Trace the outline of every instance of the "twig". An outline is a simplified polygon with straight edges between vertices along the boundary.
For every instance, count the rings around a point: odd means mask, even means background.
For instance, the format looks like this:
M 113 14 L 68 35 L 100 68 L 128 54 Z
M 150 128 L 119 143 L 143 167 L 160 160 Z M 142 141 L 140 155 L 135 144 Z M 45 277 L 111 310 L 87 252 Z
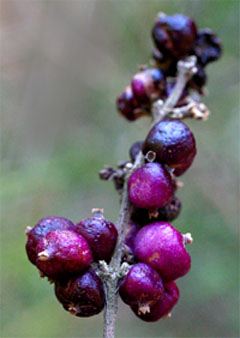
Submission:
M 106 302 L 104 314 L 104 327 L 103 338 L 115 338 L 115 325 L 118 306 L 118 286 L 120 278 L 126 273 L 126 267 L 123 262 L 121 266 L 121 262 L 124 250 L 125 229 L 125 225 L 129 223 L 132 211 L 132 207 L 128 198 L 128 184 L 127 186 L 128 179 L 132 172 L 142 165 L 144 158 L 143 154 L 140 152 L 125 178 L 124 186 L 122 192 L 121 204 L 117 226 L 119 235 L 118 236 L 118 242 L 116 246 L 114 254 L 110 263 L 108 266 L 105 262 L 100 262 L 100 270 L 99 274 L 102 278 L 104 285 L 105 296 Z M 196 56 L 192 56 L 178 62 L 178 74 L 176 84 L 171 94 L 165 102 L 160 100 L 155 103 L 152 108 L 153 124 L 158 122 L 173 111 L 172 116 L 173 117 L 180 116 L 180 112 L 182 115 L 184 111 L 174 111 L 174 109 L 187 83 L 196 70 Z M 192 115 L 187 117 L 194 117 Z

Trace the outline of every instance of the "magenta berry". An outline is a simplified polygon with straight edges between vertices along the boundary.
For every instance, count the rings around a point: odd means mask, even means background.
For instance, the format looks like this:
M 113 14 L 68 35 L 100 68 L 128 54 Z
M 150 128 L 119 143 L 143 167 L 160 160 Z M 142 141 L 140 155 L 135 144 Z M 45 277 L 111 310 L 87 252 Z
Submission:
M 139 263 L 132 266 L 127 274 L 122 281 L 120 285 L 119 292 L 122 299 L 126 304 L 140 308 L 149 308 L 149 306 L 156 303 L 161 297 L 163 293 L 163 284 L 161 279 L 158 273 L 145 263 Z
M 131 221 L 130 220 L 128 224 L 125 228 L 125 242 L 124 240 L 125 245 L 127 245 L 131 252 L 134 248 L 134 242 L 136 235 L 140 228 L 137 224 Z
M 196 25 L 193 20 L 186 16 L 181 14 L 177 14 L 170 16 L 161 13 L 157 18 L 152 31 L 152 35 L 155 45 L 163 55 L 166 55 L 178 58 L 184 57 L 188 55 L 192 49 L 197 35 L 197 29 Z
M 106 220 L 100 212 L 98 213 L 96 212 L 94 216 L 81 221 L 76 225 L 76 231 L 86 239 L 92 251 L 95 260 L 104 260 L 108 263 L 110 260 L 117 241 L 118 233 L 114 224 Z
M 68 311 L 72 314 L 79 317 L 87 317 L 95 315 L 101 312 L 103 308 L 104 304 L 104 295 L 102 283 L 100 279 L 94 271 L 89 270 L 82 275 L 69 279 L 60 280 L 55 282 L 55 294 L 60 303 L 63 305 L 64 309 Z
M 128 188 L 129 198 L 133 205 L 140 208 L 153 209 L 159 208 L 164 206 L 169 202 L 173 195 L 173 186 L 170 175 L 163 165 L 156 163 L 147 163 L 133 172 L 130 177 L 128 181 Z
M 152 268 L 159 272 L 162 278 L 166 281 L 171 281 L 185 275 L 190 270 L 191 264 L 191 258 L 185 247 L 185 237 L 169 223 L 163 222 L 156 222 L 143 227 L 138 233 L 135 239 L 134 246 L 134 253 L 139 261 L 149 264 Z
M 137 119 L 142 116 L 147 114 L 141 106 L 134 95 L 130 86 L 128 86 L 124 91 L 117 99 L 116 103 L 118 111 L 129 121 L 133 121 Z
M 131 307 L 134 313 L 141 319 L 147 322 L 154 322 L 168 315 L 170 316 L 171 315 L 171 311 L 178 301 L 179 297 L 179 290 L 175 282 L 170 282 L 164 285 L 164 291 L 162 297 L 154 304 L 149 306 L 149 310 L 147 311 L 141 311 L 137 306 L 133 306 Z
M 186 124 L 179 120 L 175 120 L 165 119 L 156 124 L 150 131 L 143 145 L 143 152 L 145 155 L 148 151 L 152 151 L 156 153 L 156 159 L 161 163 L 165 163 L 170 167 L 174 169 L 174 174 L 178 176 L 187 170 L 191 165 L 196 154 L 196 144 L 195 139 L 190 129 Z
M 37 266 L 42 273 L 48 277 L 53 279 L 64 276 L 68 274 L 78 273 L 84 270 L 89 267 L 92 262 L 92 254 L 89 246 L 86 240 L 80 235 L 72 231 L 68 230 L 57 230 L 49 232 L 44 238 L 40 239 L 36 249 L 38 254 L 38 256 L 36 263 Z
M 203 29 L 199 30 L 194 48 L 194 53 L 197 57 L 198 58 L 198 62 L 203 66 L 205 66 L 209 63 L 215 61 L 220 58 L 222 51 L 221 41 L 220 40 L 212 30 L 208 28 Z
M 37 224 L 32 228 L 26 229 L 27 238 L 26 249 L 27 254 L 30 261 L 34 264 L 36 264 L 37 255 L 36 248 L 40 240 L 41 239 L 45 237 L 50 231 L 59 230 L 73 230 L 75 229 L 75 225 L 69 220 L 63 217 L 55 216 L 49 216 L 39 220 Z
M 161 98 L 165 97 L 166 87 L 166 82 L 165 77 L 161 69 L 155 68 L 148 68 L 134 75 L 134 76 L 131 83 L 132 91 L 134 95 L 137 99 L 139 102 L 143 102 L 143 103 L 155 100 Z

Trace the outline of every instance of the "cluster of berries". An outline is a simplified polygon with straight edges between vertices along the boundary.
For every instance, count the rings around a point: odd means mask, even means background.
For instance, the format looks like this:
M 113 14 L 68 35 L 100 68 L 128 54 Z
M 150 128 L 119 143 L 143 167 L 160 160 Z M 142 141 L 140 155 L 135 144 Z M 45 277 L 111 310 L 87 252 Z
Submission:
M 176 177 L 182 175 L 191 165 L 196 154 L 196 142 L 193 134 L 187 125 L 180 120 L 167 117 L 154 124 L 144 141 L 135 142 L 129 150 L 130 161 L 121 163 L 116 171 L 108 166 L 100 172 L 100 177 L 105 180 L 113 179 L 116 188 L 132 205 L 127 211 L 130 215 L 128 224 L 124 224 L 118 239 L 118 232 L 114 224 L 105 219 L 100 209 L 94 209 L 92 217 L 75 224 L 62 217 L 47 217 L 42 219 L 32 228 L 27 228 L 27 240 L 26 249 L 29 260 L 37 267 L 41 274 L 54 282 L 56 297 L 67 311 L 77 316 L 87 317 L 98 313 L 104 308 L 107 285 L 100 268 L 105 266 L 109 274 L 113 271 L 111 259 L 117 244 L 116 254 L 120 246 L 121 261 L 128 270 L 125 274 L 115 268 L 114 273 L 117 279 L 120 297 L 140 319 L 147 321 L 156 321 L 169 314 L 179 298 L 179 291 L 175 281 L 189 272 L 191 265 L 191 258 L 186 249 L 186 244 L 191 243 L 192 239 L 189 233 L 183 234 L 170 224 L 179 214 L 181 209 L 181 201 L 175 196 L 178 186 Z M 119 112 L 131 122 L 140 116 L 151 113 L 153 101 L 166 100 L 173 90 L 176 80 L 177 64 L 179 60 L 194 54 L 197 60 L 196 73 L 188 83 L 177 105 L 185 105 L 192 89 L 201 93 L 206 80 L 205 67 L 208 63 L 218 59 L 221 53 L 220 41 L 210 29 L 198 30 L 195 23 L 189 18 L 181 14 L 170 16 L 161 13 L 157 18 L 152 31 L 152 35 L 155 46 L 153 57 L 155 63 L 153 67 L 143 69 L 133 77 L 131 83 L 116 101 Z M 136 165 L 141 156 L 142 162 Z
M 66 218 L 54 216 L 46 217 L 40 220 L 33 228 L 27 227 L 26 231 L 27 237 L 26 250 L 28 257 L 32 264 L 36 265 L 42 277 L 48 277 L 50 281 L 55 283 L 55 293 L 57 298 L 66 310 L 77 316 L 86 317 L 97 314 L 104 308 L 104 294 L 102 282 L 94 270 L 91 266 L 92 263 L 101 260 L 110 261 L 113 252 L 117 241 L 118 235 L 115 225 L 104 218 L 100 209 L 93 209 L 93 213 L 92 217 L 85 219 L 76 224 Z
M 139 72 L 134 75 L 130 84 L 117 99 L 117 108 L 122 115 L 131 122 L 144 115 L 149 115 L 151 111 L 151 104 L 156 100 L 160 99 L 165 100 L 170 94 L 173 89 L 177 72 L 177 62 L 182 59 L 190 55 L 195 55 L 197 59 L 196 72 L 188 84 L 181 98 L 179 99 L 178 106 L 185 104 L 189 93 L 193 90 L 200 94 L 204 93 L 204 87 L 207 81 L 207 77 L 205 67 L 211 62 L 215 61 L 220 57 L 222 50 L 221 44 L 219 39 L 214 32 L 207 28 L 203 29 L 198 29 L 194 21 L 182 14 L 177 14 L 169 16 L 161 12 L 157 17 L 152 32 L 152 36 L 155 47 L 152 53 L 152 67 L 142 67 Z
M 192 239 L 190 234 L 183 235 L 169 223 L 179 215 L 181 207 L 181 201 L 175 196 L 176 186 L 175 175 L 179 176 L 189 168 L 196 154 L 196 146 L 194 136 L 186 124 L 179 120 L 164 119 L 153 126 L 144 142 L 135 142 L 130 149 L 130 158 L 134 162 L 139 151 L 145 154 L 145 163 L 131 174 L 128 180 L 128 195 L 133 207 L 131 219 L 126 230 L 125 244 L 127 248 L 127 252 L 133 264 L 129 271 L 120 284 L 120 295 L 123 301 L 128 304 L 136 315 L 146 321 L 155 321 L 169 314 L 179 297 L 179 292 L 175 280 L 183 276 L 190 270 L 191 258 L 185 247 L 186 243 L 191 243 Z

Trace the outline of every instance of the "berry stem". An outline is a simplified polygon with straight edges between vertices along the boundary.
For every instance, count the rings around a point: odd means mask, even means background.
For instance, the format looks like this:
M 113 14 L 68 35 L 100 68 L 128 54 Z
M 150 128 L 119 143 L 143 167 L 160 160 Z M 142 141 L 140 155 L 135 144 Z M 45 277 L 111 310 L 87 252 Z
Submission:
M 118 233 L 119 233 L 118 240 L 111 262 L 107 267 L 108 273 L 104 272 L 102 276 L 104 287 L 106 303 L 104 313 L 104 323 L 103 338 L 115 338 L 115 328 L 118 306 L 118 283 L 121 276 L 121 261 L 124 250 L 125 226 L 129 223 L 132 211 L 132 207 L 128 197 L 128 184 L 127 186 L 128 179 L 132 172 L 141 166 L 144 161 L 144 156 L 140 151 L 133 165 L 129 170 L 125 178 L 124 186 L 122 192 L 120 210 L 117 225 Z M 196 70 L 196 56 L 191 56 L 178 62 L 178 74 L 176 84 L 171 94 L 165 102 L 161 100 L 155 102 L 152 108 L 153 125 L 171 113 L 182 94 L 183 91 L 187 83 Z

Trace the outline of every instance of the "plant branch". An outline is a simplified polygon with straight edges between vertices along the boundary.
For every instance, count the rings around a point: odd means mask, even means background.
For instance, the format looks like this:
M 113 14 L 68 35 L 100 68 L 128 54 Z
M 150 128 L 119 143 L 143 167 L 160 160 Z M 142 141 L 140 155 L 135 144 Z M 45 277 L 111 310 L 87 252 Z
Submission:
M 125 229 L 125 225 L 129 223 L 132 210 L 132 206 L 128 198 L 128 179 L 132 172 L 142 165 L 144 162 L 144 156 L 140 151 L 134 163 L 125 176 L 124 186 L 123 187 L 121 197 L 121 205 L 117 224 L 118 234 L 118 241 L 111 261 L 109 265 L 104 262 L 100 262 L 99 267 L 99 274 L 103 280 L 106 302 L 104 314 L 104 329 L 103 338 L 115 338 L 115 325 L 118 306 L 118 286 L 120 278 L 127 272 L 126 263 L 121 264 L 124 249 Z M 189 109 L 194 107 L 192 102 L 187 110 L 178 110 L 174 109 L 187 83 L 191 77 L 196 71 L 196 56 L 192 56 L 178 62 L 178 74 L 176 84 L 172 92 L 166 101 L 159 100 L 154 103 L 152 109 L 153 125 L 168 115 L 174 118 L 194 117 L 194 114 L 189 114 Z

